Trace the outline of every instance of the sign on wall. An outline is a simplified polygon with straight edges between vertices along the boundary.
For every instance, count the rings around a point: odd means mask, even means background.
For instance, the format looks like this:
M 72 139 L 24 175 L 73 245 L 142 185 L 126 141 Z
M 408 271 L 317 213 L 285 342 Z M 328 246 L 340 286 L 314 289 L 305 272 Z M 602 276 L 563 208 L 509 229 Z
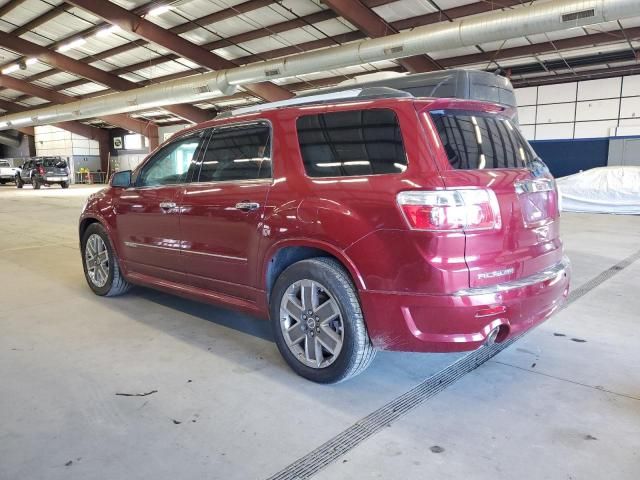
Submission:
M 113 140 L 113 145 L 114 149 L 118 150 L 119 149 L 123 149 L 123 138 L 121 137 L 114 137 Z

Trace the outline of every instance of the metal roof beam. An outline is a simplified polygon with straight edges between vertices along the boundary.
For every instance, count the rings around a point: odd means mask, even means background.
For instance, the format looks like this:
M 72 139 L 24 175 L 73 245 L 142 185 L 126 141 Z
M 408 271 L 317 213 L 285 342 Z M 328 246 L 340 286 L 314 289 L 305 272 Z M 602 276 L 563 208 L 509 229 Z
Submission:
M 0 86 L 25 93 L 54 103 L 63 104 L 73 102 L 76 98 L 51 90 L 5 75 L 0 75 Z M 98 117 L 108 122 L 120 127 L 151 138 L 155 137 L 156 141 L 158 136 L 157 127 L 149 122 L 134 119 L 125 115 L 111 115 Z M 26 109 L 21 111 L 29 112 Z
M 625 37 L 618 31 L 613 32 L 595 33 L 583 36 L 562 39 L 551 42 L 545 42 L 493 51 L 440 59 L 439 63 L 445 67 L 452 68 L 497 59 L 501 60 L 550 52 L 560 49 L 568 49 L 592 46 L 598 44 L 624 41 Z M 308 51 L 333 45 L 337 41 L 344 43 L 361 39 L 364 35 L 360 32 L 349 32 L 336 37 L 322 39 L 282 48 L 262 53 L 258 55 L 250 55 L 236 59 L 237 63 L 244 64 L 252 63 L 264 59 L 276 58 L 304 51 Z M 153 79 L 152 82 L 158 82 L 202 72 L 202 69 L 185 72 L 180 72 L 164 77 Z M 55 86 L 56 91 L 73 87 L 85 83 L 82 79 Z M 633 39 L 640 38 L 640 27 L 624 29 L 627 37 Z M 333 85 L 345 77 L 328 78 L 325 85 Z M 155 58 L 148 62 L 143 62 L 135 67 L 143 68 L 154 64 Z M 92 97 L 109 92 L 96 92 L 85 97 Z M 124 73 L 127 67 L 113 71 L 117 73 Z
M 370 38 L 377 38 L 400 32 L 371 9 L 358 0 L 323 0 L 323 2 L 342 17 L 354 25 Z M 410 72 L 414 73 L 440 70 L 443 68 L 427 54 L 415 56 L 396 60 Z
M 187 32 L 234 16 L 240 13 L 246 13 L 274 3 L 274 0 L 250 0 L 245 2 L 184 23 L 171 28 L 169 31 L 178 34 Z M 10 33 L 18 36 L 56 17 L 74 6 L 62 3 L 39 17 L 16 29 Z M 139 47 L 143 47 L 150 44 L 145 40 L 141 39 L 80 59 L 94 61 L 101 60 Z M 50 44 L 48 48 L 53 49 L 74 39 L 87 37 L 108 26 L 106 21 L 65 37 Z M 133 9 L 132 12 L 138 15 L 144 15 L 159 3 L 152 1 Z M 55 68 L 29 78 L 29 81 L 41 79 L 59 72 Z M 177 55 L 170 56 L 178 58 Z
M 449 18 L 453 20 L 465 17 L 502 9 L 507 9 L 525 4 L 532 3 L 519 0 L 501 0 L 497 1 L 483 1 L 442 10 L 442 12 L 435 12 L 405 19 L 392 23 L 399 30 L 411 29 L 419 26 L 442 22 Z M 370 6 L 373 0 L 363 0 L 364 3 Z
M 207 43 L 201 46 L 209 50 L 213 50 L 267 37 L 273 34 L 280 33 L 335 18 L 339 15 L 332 10 L 325 10 L 294 19 Z M 519 0 L 502 0 L 499 4 L 492 2 L 480 2 L 444 10 L 442 14 L 436 13 L 391 22 L 391 26 L 398 31 L 426 24 L 436 23 L 442 20 L 443 15 L 453 19 L 494 10 L 498 8 L 505 8 L 520 4 Z M 318 40 L 234 59 L 234 63 L 245 64 L 325 47 L 357 40 L 365 38 L 365 34 L 360 31 L 354 31 L 331 37 L 323 38 Z M 179 55 L 170 54 L 112 70 L 110 73 L 118 75 L 157 65 L 180 58 Z M 147 44 L 145 40 L 140 40 L 95 54 L 82 60 L 101 60 Z M 236 8 L 242 8 L 242 12 L 251 10 L 251 6 L 258 8 L 258 4 L 248 1 L 230 8 L 214 13 L 222 17 L 229 18 Z M 364 4 L 370 7 L 388 4 L 396 0 L 363 0 Z M 59 72 L 54 69 L 31 76 L 27 80 L 35 81 Z M 185 26 L 190 25 L 195 29 L 203 21 L 205 17 L 185 23 L 182 32 L 188 31 Z M 189 71 L 181 73 L 184 77 L 198 72 Z M 169 30 L 175 33 L 181 24 Z M 134 12 L 139 13 L 137 8 Z M 90 29 L 81 34 L 87 33 Z
M 513 81 L 514 86 L 519 87 L 524 87 L 571 82 L 607 78 L 631 75 L 636 75 L 640 73 L 640 65 L 626 65 L 628 66 L 610 67 L 574 72 L 556 75 L 544 75 L 525 78 Z
M 107 130 L 89 125 L 76 121 L 68 121 L 53 124 L 53 126 L 94 141 L 99 142 L 99 153 L 102 171 L 108 170 L 110 143 L 110 136 Z M 0 100 L 0 108 L 13 113 L 28 111 L 28 109 L 14 103 Z M 25 127 L 16 129 L 24 134 L 35 136 L 35 127 Z
M 290 20 L 269 26 L 258 30 L 254 30 L 204 44 L 200 47 L 210 50 L 214 50 L 253 40 L 264 38 L 274 34 L 280 33 L 326 20 L 337 17 L 336 13 L 326 9 L 325 11 L 319 12 L 295 19 Z M 139 69 L 152 67 L 173 60 L 179 59 L 180 55 L 170 54 L 111 70 L 110 73 L 118 75 L 135 71 Z M 121 46 L 95 55 L 91 58 L 102 59 L 121 53 L 126 50 L 116 51 Z M 325 38 L 327 46 L 338 44 L 340 36 Z M 294 46 L 289 48 L 294 52 L 302 51 Z M 197 72 L 190 71 L 188 72 L 180 72 L 183 76 Z M 358 33 L 358 39 L 364 38 L 364 34 Z M 261 54 L 255 54 L 255 57 L 261 61 Z M 241 59 L 234 59 L 232 63 L 236 64 Z
M 77 121 L 69 121 L 53 124 L 57 127 L 68 131 L 92 140 L 102 141 L 110 139 L 107 131 L 103 129 L 87 125 Z M 28 111 L 27 108 L 5 100 L 0 100 L 0 109 L 2 109 L 12 113 L 18 113 Z M 34 135 L 34 127 L 26 127 L 23 129 L 17 129 L 32 136 Z M 29 128 L 31 130 L 24 131 Z
M 633 39 L 640 38 L 640 27 L 632 27 L 634 28 L 625 29 L 626 37 L 621 32 L 617 31 L 597 33 L 562 39 L 537 43 L 518 47 L 512 47 L 494 51 L 490 51 L 440 59 L 440 63 L 446 67 L 453 67 L 494 60 L 501 60 L 550 52 L 592 46 L 619 41 L 626 41 L 627 37 Z
M 194 44 L 174 33 L 170 32 L 147 20 L 111 2 L 96 2 L 92 0 L 71 0 L 71 3 L 127 31 L 168 49 L 202 66 L 215 70 L 220 70 L 236 67 L 235 63 L 218 56 L 198 45 Z M 285 89 L 269 82 L 249 84 L 244 88 L 269 101 L 276 101 L 291 98 L 292 94 Z
M 140 86 L 135 83 L 109 73 L 87 64 L 44 47 L 7 33 L 0 31 L 0 46 L 21 54 L 28 56 L 36 57 L 41 61 L 57 68 L 77 75 L 119 91 L 129 90 Z M 188 105 L 164 106 L 164 108 L 194 123 L 199 123 L 210 119 L 209 115 L 204 111 Z

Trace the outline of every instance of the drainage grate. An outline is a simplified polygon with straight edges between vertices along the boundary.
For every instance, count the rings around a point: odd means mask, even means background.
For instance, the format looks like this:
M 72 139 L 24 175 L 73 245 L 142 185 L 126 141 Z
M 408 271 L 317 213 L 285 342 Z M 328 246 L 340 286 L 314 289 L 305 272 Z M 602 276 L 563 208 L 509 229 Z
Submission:
M 268 480 L 303 480 L 309 478 L 369 438 L 424 402 L 433 397 L 511 345 L 527 333 L 527 331 L 502 343 L 483 347 L 470 353 L 393 400 L 360 420 L 311 452 L 305 455 L 269 478 Z M 640 258 L 640 250 L 601 273 L 570 293 L 565 308 Z

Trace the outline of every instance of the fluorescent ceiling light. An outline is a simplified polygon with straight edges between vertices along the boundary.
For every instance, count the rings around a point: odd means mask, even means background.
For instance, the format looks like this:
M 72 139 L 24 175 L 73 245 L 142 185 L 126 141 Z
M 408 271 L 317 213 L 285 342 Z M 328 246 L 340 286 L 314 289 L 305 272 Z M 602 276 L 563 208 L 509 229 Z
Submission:
M 173 9 L 170 5 L 161 5 L 150 10 L 147 15 L 152 16 L 158 16 L 163 14 Z
M 118 32 L 122 29 L 117 25 L 111 25 L 111 26 L 103 28 L 96 33 L 96 37 L 102 38 Z
M 2 74 L 4 74 L 6 75 L 16 71 L 20 69 L 19 65 L 17 64 L 12 64 L 2 70 Z
M 61 53 L 65 52 L 80 46 L 86 43 L 86 39 L 82 38 L 78 38 L 70 42 L 59 47 L 58 47 L 57 51 Z
M 34 57 L 26 59 L 25 64 L 28 66 L 35 64 L 39 62 L 38 58 L 32 58 Z

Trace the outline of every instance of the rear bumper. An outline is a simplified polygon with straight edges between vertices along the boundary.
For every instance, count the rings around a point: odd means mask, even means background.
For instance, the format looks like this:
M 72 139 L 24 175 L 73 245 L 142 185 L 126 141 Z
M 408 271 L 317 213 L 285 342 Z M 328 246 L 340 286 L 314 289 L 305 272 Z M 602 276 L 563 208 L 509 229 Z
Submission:
M 43 181 L 48 183 L 52 183 L 65 182 L 69 181 L 69 176 L 67 175 L 49 175 L 44 177 L 43 176 Z
M 569 259 L 565 257 L 558 264 L 525 278 L 488 287 L 465 289 L 450 295 L 429 295 L 363 291 L 361 297 L 369 334 L 375 347 L 387 350 L 430 352 L 449 352 L 473 350 L 479 347 L 487 341 L 487 337 L 494 329 L 500 328 L 497 339 L 498 343 L 537 325 L 554 313 L 565 301 L 568 294 L 571 272 Z

